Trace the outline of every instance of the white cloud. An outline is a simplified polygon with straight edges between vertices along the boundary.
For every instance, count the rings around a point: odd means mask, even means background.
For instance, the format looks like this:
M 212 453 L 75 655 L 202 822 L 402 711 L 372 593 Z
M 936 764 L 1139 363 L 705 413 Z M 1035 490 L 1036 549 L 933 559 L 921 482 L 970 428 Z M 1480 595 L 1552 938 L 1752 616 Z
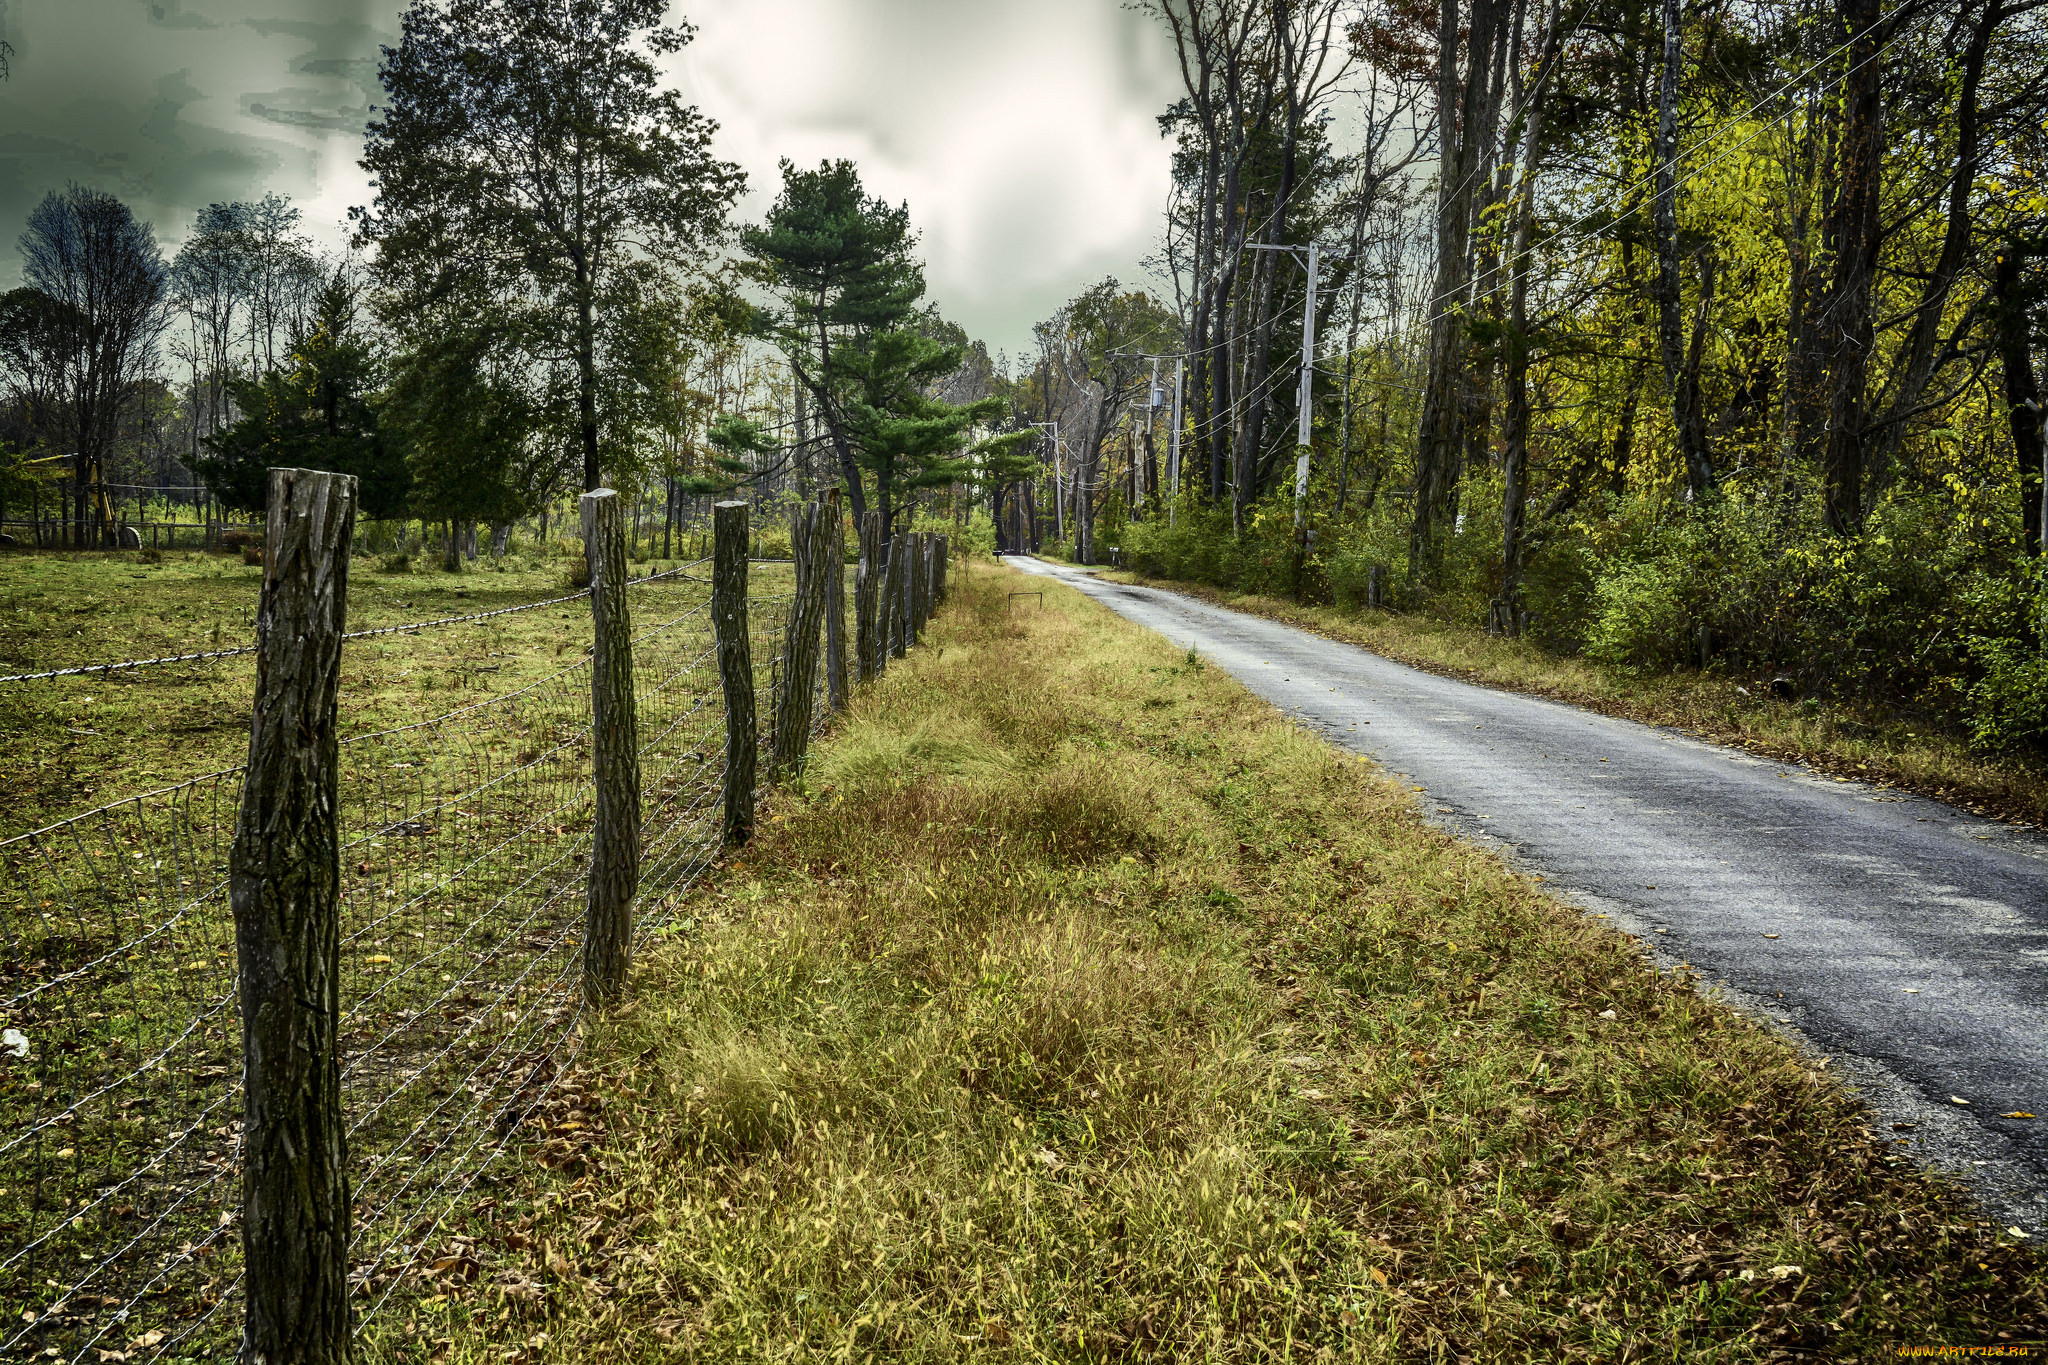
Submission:
M 871 191 L 908 204 L 922 238 L 932 296 L 945 312 L 995 348 L 1028 349 L 1031 325 L 1104 273 L 1132 279 L 1157 238 L 1170 167 L 1154 118 L 1178 92 L 1166 36 L 1151 20 L 1104 0 L 676 0 L 700 37 L 670 64 L 684 94 L 722 124 L 717 151 L 748 170 L 752 187 L 740 216 L 758 220 L 779 187 L 778 160 L 854 159 Z M 378 42 L 395 42 L 400 0 L 42 0 L 10 8 L 0 0 L 0 24 L 17 48 L 12 81 L 0 86 L 0 280 L 19 270 L 10 244 L 32 202 L 73 178 L 123 194 L 173 247 L 207 201 L 285 193 L 305 210 L 305 225 L 328 246 L 340 245 L 347 208 L 368 198 L 355 124 L 371 95 Z
M 1027 349 L 1030 325 L 1106 272 L 1130 278 L 1156 238 L 1168 184 L 1168 154 L 1154 119 L 1177 89 L 1165 38 L 1148 21 L 1107 0 L 1049 0 L 1032 6 L 994 0 L 700 0 L 687 11 L 700 36 L 676 61 L 685 94 L 723 124 L 718 146 L 748 170 L 752 187 L 742 215 L 758 219 L 779 186 L 778 157 L 804 164 L 841 157 L 856 161 L 871 192 L 908 203 L 921 236 L 932 296 L 947 314 L 995 348 Z

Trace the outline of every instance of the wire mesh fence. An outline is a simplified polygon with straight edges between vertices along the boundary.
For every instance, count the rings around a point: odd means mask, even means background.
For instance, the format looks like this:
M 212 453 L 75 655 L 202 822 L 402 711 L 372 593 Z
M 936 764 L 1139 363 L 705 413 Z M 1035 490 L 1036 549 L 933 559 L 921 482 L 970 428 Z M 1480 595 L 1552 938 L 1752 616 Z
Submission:
M 230 1355 L 239 1325 L 241 1034 L 229 868 L 245 774 L 235 767 L 123 800 L 0 842 L 7 891 L 0 926 L 0 1353 L 66 1359 L 206 1359 Z M 521 1125 L 572 1063 L 583 1005 L 577 977 L 593 813 L 591 660 L 586 656 L 530 682 L 415 722 L 342 737 L 340 748 L 341 915 L 339 1059 L 354 1216 L 349 1278 L 359 1321 L 438 1270 L 432 1255 L 481 1173 L 519 1140 Z M 636 939 L 656 933 L 719 850 L 727 733 L 703 561 L 629 585 L 643 824 Z M 790 562 L 751 564 L 746 595 L 758 715 L 772 716 L 796 585 Z M 569 617 L 562 629 L 588 633 L 588 616 Z M 822 668 L 813 715 L 826 715 Z

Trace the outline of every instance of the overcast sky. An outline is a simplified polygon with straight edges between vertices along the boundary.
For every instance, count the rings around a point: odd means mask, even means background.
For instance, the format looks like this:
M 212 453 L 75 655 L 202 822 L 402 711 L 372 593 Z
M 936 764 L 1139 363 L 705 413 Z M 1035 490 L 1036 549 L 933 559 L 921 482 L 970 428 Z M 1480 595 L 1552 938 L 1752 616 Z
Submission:
M 722 125 L 719 152 L 748 169 L 751 189 L 740 214 L 758 219 L 778 185 L 777 159 L 853 158 L 872 191 L 908 203 L 922 236 L 933 298 L 971 333 L 1013 354 L 1029 346 L 1029 326 L 1104 273 L 1133 281 L 1156 240 L 1166 191 L 1167 153 L 1153 120 L 1178 89 L 1166 43 L 1150 23 L 1113 0 L 688 0 L 677 9 L 699 28 L 698 41 L 670 63 L 678 86 Z M 0 36 L 13 45 L 12 78 L 0 87 L 0 281 L 15 282 L 20 260 L 13 246 L 30 206 L 72 179 L 123 195 L 170 251 L 205 203 L 281 192 L 302 206 L 314 236 L 336 246 L 348 206 L 365 201 L 359 131 L 376 94 L 378 45 L 395 41 L 402 0 L 0 0 Z

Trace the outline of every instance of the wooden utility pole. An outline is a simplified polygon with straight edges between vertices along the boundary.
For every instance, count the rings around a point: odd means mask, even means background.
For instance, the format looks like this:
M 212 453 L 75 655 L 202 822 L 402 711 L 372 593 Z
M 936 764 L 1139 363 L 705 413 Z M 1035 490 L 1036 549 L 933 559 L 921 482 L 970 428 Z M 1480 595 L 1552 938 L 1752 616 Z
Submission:
M 347 1274 L 352 1221 L 338 1057 L 340 905 L 337 703 L 357 481 L 350 475 L 272 468 L 257 635 L 258 664 L 243 795 L 229 865 L 229 893 L 235 924 L 244 1063 L 242 1232 L 246 1288 L 240 1365 L 341 1365 L 349 1356 L 351 1321 Z
M 581 495 L 579 504 L 589 572 L 594 629 L 591 677 L 595 824 L 587 892 L 587 915 L 582 974 L 583 999 L 594 1008 L 615 1001 L 623 990 L 630 961 L 633 909 L 639 881 L 641 824 L 639 752 L 631 643 L 631 621 L 626 599 L 628 564 L 621 500 L 613 490 L 601 489 Z
M 731 500 L 714 505 L 714 536 L 712 612 L 719 669 L 727 713 L 723 835 L 727 843 L 743 843 L 750 837 L 753 825 L 758 739 L 747 608 L 748 546 L 748 503 Z

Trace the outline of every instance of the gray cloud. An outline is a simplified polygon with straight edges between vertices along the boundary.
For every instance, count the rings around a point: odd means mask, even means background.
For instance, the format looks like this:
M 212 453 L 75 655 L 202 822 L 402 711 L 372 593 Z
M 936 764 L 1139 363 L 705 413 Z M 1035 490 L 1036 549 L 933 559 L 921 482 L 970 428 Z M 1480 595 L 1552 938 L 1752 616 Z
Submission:
M 970 331 L 1014 352 L 1029 346 L 1029 325 L 1103 273 L 1129 274 L 1155 240 L 1166 188 L 1166 157 L 1153 118 L 1175 91 L 1163 36 L 1115 0 L 689 0 L 678 7 L 700 33 L 670 69 L 683 91 L 723 125 L 718 146 L 751 174 L 745 216 L 758 217 L 777 189 L 777 159 L 853 158 L 876 193 L 909 203 L 922 237 L 934 299 Z M 19 275 L 12 244 L 31 205 L 72 179 L 121 193 L 172 247 L 207 202 L 279 192 L 302 205 L 309 230 L 338 246 L 347 209 L 369 195 L 358 160 L 362 124 L 375 101 L 378 46 L 397 41 L 399 0 L 0 0 L 0 32 L 16 49 L 12 80 L 0 85 L 0 284 Z

